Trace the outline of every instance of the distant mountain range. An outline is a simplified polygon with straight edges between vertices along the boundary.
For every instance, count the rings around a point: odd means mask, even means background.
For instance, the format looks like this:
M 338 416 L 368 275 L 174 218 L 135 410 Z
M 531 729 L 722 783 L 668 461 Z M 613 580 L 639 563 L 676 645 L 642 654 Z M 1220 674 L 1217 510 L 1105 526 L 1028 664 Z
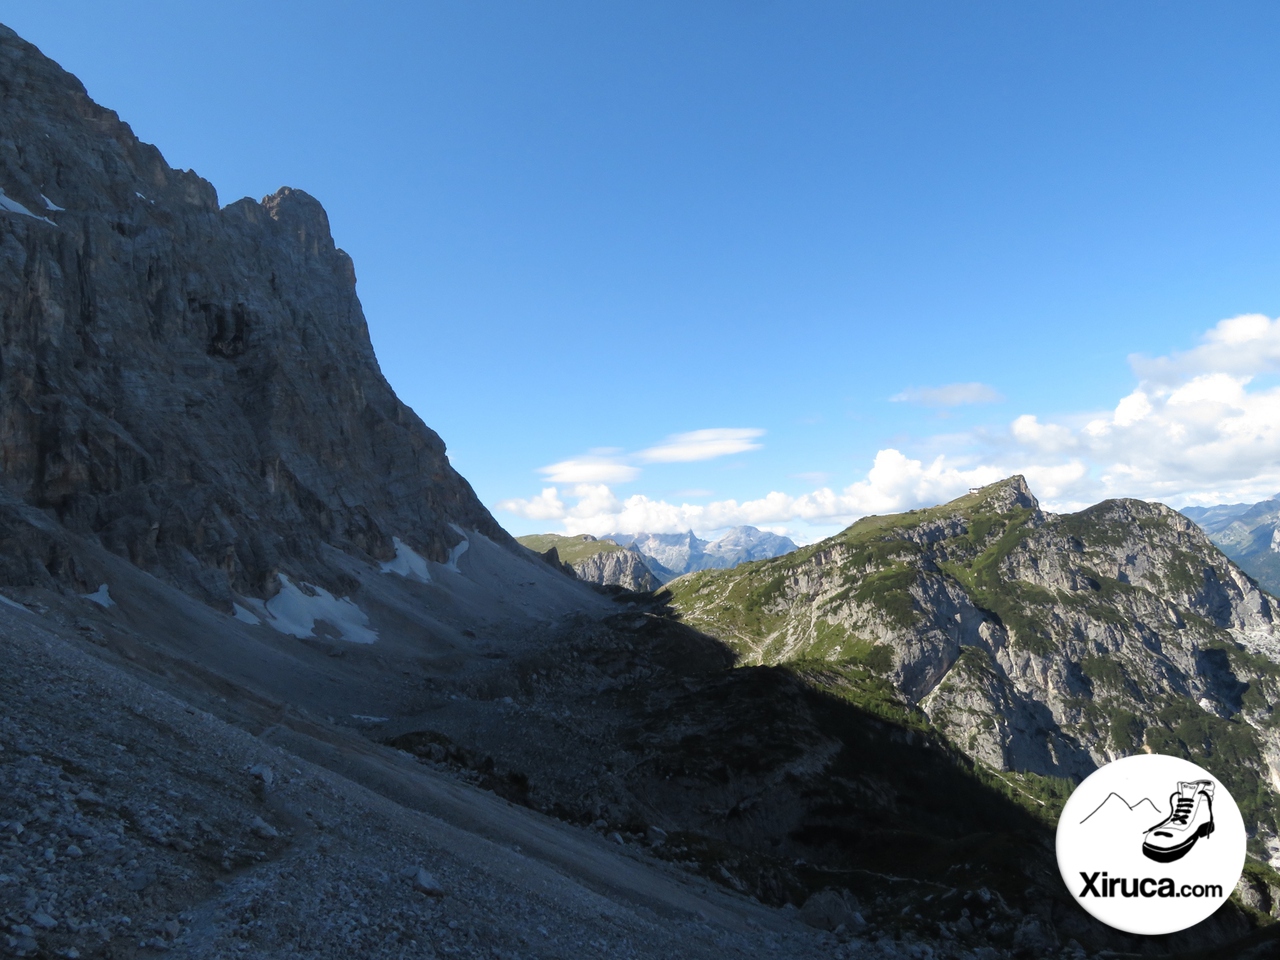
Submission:
M 1272 498 L 1252 504 L 1243 503 L 1184 508 L 1181 512 L 1204 530 L 1213 543 L 1272 595 L 1280 595 L 1280 493 Z
M 715 541 L 702 540 L 691 531 L 678 534 L 614 534 L 600 538 L 587 535 L 568 536 L 553 534 L 530 535 L 518 538 L 520 543 L 547 558 L 550 551 L 555 550 L 554 560 L 570 566 L 579 579 L 602 585 L 613 584 L 632 590 L 651 590 L 686 573 L 710 569 L 729 569 L 746 562 L 773 558 L 794 551 L 798 546 L 788 538 L 745 525 L 733 528 Z
M 774 558 L 794 551 L 798 546 L 789 538 L 761 530 L 753 526 L 736 526 L 714 541 L 702 540 L 691 531 L 678 534 L 637 533 L 633 534 L 613 533 L 607 538 L 625 547 L 631 547 L 643 554 L 649 567 L 659 579 L 665 582 L 687 573 L 710 569 L 729 569 L 746 562 Z

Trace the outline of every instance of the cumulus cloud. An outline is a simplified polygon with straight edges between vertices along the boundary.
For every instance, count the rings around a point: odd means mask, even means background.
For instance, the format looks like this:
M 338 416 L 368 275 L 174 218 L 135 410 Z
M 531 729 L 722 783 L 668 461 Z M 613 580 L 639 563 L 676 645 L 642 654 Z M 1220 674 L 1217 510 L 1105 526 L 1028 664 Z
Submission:
M 1251 376 L 1207 373 L 1175 386 L 1146 382 L 1120 401 L 1110 414 L 1091 419 L 1077 435 L 1088 456 L 1101 468 L 1103 487 L 1139 496 L 1175 496 L 1193 494 L 1200 488 L 1219 488 L 1233 484 L 1270 489 L 1280 482 L 1280 388 L 1250 389 Z
M 496 505 L 498 510 L 508 512 L 527 519 L 538 520 L 559 520 L 565 516 L 565 507 L 559 496 L 556 487 L 544 488 L 539 496 L 527 499 L 512 498 L 501 501 Z
M 665 443 L 643 450 L 637 455 L 641 461 L 652 463 L 669 463 L 702 461 L 728 455 L 760 449 L 762 445 L 755 441 L 766 432 L 760 429 L 714 428 L 693 431 L 670 436 Z
M 1249 314 L 1222 320 L 1202 336 L 1200 344 L 1193 349 L 1163 357 L 1150 358 L 1140 354 L 1131 355 L 1129 359 L 1132 368 L 1142 380 L 1157 384 L 1173 385 L 1206 373 L 1217 373 L 1238 376 L 1250 376 L 1280 368 L 1280 317 L 1274 320 L 1258 314 Z
M 878 452 L 866 478 L 837 491 L 824 487 L 798 497 L 776 491 L 759 498 L 740 502 L 731 498 L 706 504 L 674 503 L 637 494 L 619 501 L 606 485 L 577 484 L 568 493 L 575 505 L 566 508 L 559 490 L 552 487 L 533 499 L 503 501 L 498 508 L 529 519 L 561 519 L 567 533 L 599 535 L 617 531 L 680 532 L 691 529 L 706 533 L 744 524 L 777 530 L 793 530 L 787 525 L 798 521 L 826 526 L 842 525 L 866 514 L 891 512 L 918 505 L 943 501 L 964 493 L 970 487 L 993 482 L 1004 475 L 998 467 L 982 465 L 965 469 L 940 456 L 927 463 L 890 448 Z
M 1015 440 L 1028 447 L 1043 452 L 1054 453 L 1069 449 L 1077 445 L 1076 437 L 1069 428 L 1055 424 L 1042 424 L 1035 415 L 1024 415 L 1015 419 L 1011 425 L 1010 431 Z
M 978 382 L 950 384 L 934 387 L 909 388 L 889 398 L 893 402 L 904 402 L 937 407 L 950 407 L 998 402 L 1003 399 L 1002 395 L 991 386 Z
M 1255 385 L 1257 375 L 1280 371 L 1280 322 L 1256 314 L 1225 319 L 1206 332 L 1196 348 L 1162 357 L 1131 356 L 1130 361 L 1139 383 L 1107 411 L 1084 416 L 1070 415 L 1049 423 L 1027 413 L 1010 424 L 1009 435 L 1021 455 L 1034 462 L 1025 470 L 1030 481 L 1037 472 L 1069 503 L 1089 502 L 1112 495 L 1169 500 L 1178 503 L 1257 499 L 1280 490 L 1280 388 Z

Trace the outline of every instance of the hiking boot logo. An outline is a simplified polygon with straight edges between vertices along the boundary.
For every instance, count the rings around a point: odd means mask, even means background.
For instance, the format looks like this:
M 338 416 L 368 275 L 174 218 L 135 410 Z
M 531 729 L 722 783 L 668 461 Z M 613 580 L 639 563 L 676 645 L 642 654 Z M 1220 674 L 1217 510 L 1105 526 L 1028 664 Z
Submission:
M 1178 782 L 1178 788 L 1170 797 L 1170 814 L 1159 823 L 1145 831 L 1142 852 L 1149 859 L 1163 863 L 1173 862 L 1185 856 L 1201 838 L 1208 838 L 1214 831 L 1213 804 L 1214 782 L 1207 780 Z
M 1204 769 L 1179 757 L 1146 752 L 1115 760 L 1093 771 L 1072 793 L 1060 814 L 1055 845 L 1058 864 L 1066 888 L 1079 906 L 1101 922 L 1128 933 L 1155 936 L 1186 929 L 1214 914 L 1231 896 L 1242 874 L 1246 854 L 1247 828 L 1228 787 Z

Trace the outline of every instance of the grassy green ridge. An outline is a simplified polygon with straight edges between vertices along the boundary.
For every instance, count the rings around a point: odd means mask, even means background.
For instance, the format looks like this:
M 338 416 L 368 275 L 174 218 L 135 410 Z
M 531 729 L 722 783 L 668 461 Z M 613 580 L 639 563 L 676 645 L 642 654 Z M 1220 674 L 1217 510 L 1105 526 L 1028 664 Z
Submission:
M 625 549 L 613 541 L 605 539 L 587 539 L 585 535 L 575 536 L 568 536 L 553 534 L 518 536 L 517 541 L 526 547 L 538 553 L 544 553 L 554 547 L 561 561 L 574 565 L 598 554 L 621 551 Z
M 993 485 L 940 506 L 893 515 L 864 517 L 833 538 L 780 557 L 743 565 L 732 571 L 703 571 L 671 583 L 675 604 L 691 623 L 721 637 L 745 654 L 768 645 L 769 635 L 783 628 L 789 612 L 805 593 L 794 584 L 812 571 L 817 557 L 822 563 L 816 568 L 825 588 L 817 598 L 815 623 L 799 629 L 801 656 L 812 656 L 810 649 L 826 646 L 830 658 L 842 655 L 827 643 L 819 624 L 833 625 L 850 603 L 877 611 L 890 627 L 905 632 L 920 623 L 920 612 L 910 590 L 925 573 L 921 561 L 926 548 L 909 537 L 912 531 L 930 523 L 959 520 L 966 532 L 946 539 L 948 560 L 938 565 L 939 572 L 960 582 L 977 604 L 991 610 L 1014 631 L 1016 641 L 1033 649 L 1044 647 L 1046 627 L 1027 611 L 1028 601 L 1053 602 L 1052 594 L 1034 595 L 1028 584 L 1010 586 L 998 576 L 998 564 L 1025 538 L 1035 511 L 1027 507 L 999 514 L 991 504 L 1001 485 Z
M 785 652 L 784 658 L 813 655 L 820 650 L 832 661 L 848 654 L 831 644 L 824 630 L 875 614 L 881 626 L 898 635 L 929 626 L 912 592 L 928 585 L 928 578 L 941 577 L 962 589 L 975 606 L 988 612 L 1008 629 L 1012 647 L 1044 656 L 1071 636 L 1070 626 L 1051 610 L 1056 606 L 1122 628 L 1130 622 L 1118 605 L 1122 598 L 1160 600 L 1147 586 L 1123 582 L 1085 567 L 1089 549 L 1119 547 L 1133 532 L 1132 525 L 1114 522 L 1112 501 L 1051 521 L 1052 534 L 1080 546 L 1080 566 L 1087 572 L 1086 589 L 1053 591 L 1026 581 L 1006 578 L 1001 572 L 1003 562 L 1042 527 L 1043 515 L 1029 506 L 1000 511 L 995 502 L 1002 482 L 936 507 L 893 515 L 864 517 L 836 536 L 784 556 L 743 565 L 731 571 L 703 571 L 671 583 L 675 605 L 691 624 L 720 637 L 748 657 L 770 663 L 769 654 Z M 1203 565 L 1191 554 L 1178 549 L 1158 589 L 1180 596 L 1192 595 L 1204 585 Z M 1207 641 L 1218 629 L 1188 610 L 1181 625 Z M 945 525 L 942 533 L 925 546 L 913 534 L 927 524 Z M 1139 534 L 1168 525 L 1161 517 L 1138 516 Z

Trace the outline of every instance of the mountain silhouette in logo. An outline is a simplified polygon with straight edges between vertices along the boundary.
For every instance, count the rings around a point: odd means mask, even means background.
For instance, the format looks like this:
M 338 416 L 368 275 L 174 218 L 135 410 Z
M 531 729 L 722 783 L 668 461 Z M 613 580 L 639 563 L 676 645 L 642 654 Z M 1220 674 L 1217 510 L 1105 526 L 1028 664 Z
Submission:
M 1131 820 L 1139 820 L 1148 825 L 1159 820 L 1162 815 L 1158 807 L 1148 798 L 1143 798 L 1131 804 L 1118 793 L 1111 792 L 1098 807 L 1081 820 L 1081 824 L 1091 822 L 1096 825 L 1102 823 L 1127 822 Z

